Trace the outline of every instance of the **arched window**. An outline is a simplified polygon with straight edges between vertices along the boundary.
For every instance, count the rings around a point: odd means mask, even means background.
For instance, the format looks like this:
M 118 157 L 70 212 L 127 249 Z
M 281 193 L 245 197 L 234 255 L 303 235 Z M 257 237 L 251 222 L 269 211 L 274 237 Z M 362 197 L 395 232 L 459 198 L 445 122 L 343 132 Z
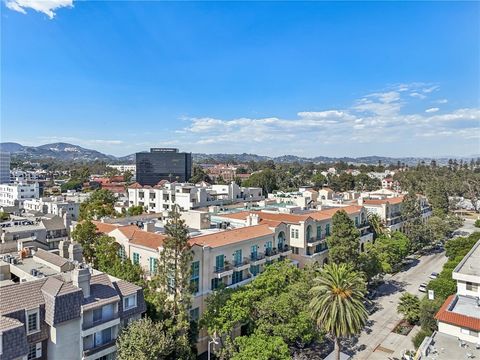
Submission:
M 306 237 L 307 241 L 311 239 L 312 228 L 311 225 L 308 225 L 306 231 Z
M 285 233 L 282 231 L 280 231 L 278 235 L 277 241 L 278 245 L 278 248 L 281 249 L 284 247 L 285 243 Z

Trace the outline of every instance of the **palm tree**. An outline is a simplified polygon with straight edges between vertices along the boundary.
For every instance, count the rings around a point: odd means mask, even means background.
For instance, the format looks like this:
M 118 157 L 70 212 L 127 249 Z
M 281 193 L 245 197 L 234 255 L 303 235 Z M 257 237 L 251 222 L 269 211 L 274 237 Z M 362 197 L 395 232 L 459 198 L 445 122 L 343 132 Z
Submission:
M 373 231 L 375 235 L 376 238 L 385 234 L 385 225 L 378 214 L 372 213 L 368 213 L 367 217 Z
M 360 333 L 366 322 L 368 315 L 363 302 L 366 289 L 366 284 L 362 274 L 355 271 L 350 265 L 344 264 L 328 264 L 321 269 L 319 275 L 314 281 L 314 285 L 310 291 L 312 298 L 309 305 L 310 312 L 318 327 L 331 335 L 334 339 L 336 355 L 336 359 L 340 360 L 340 337 L 348 337 Z

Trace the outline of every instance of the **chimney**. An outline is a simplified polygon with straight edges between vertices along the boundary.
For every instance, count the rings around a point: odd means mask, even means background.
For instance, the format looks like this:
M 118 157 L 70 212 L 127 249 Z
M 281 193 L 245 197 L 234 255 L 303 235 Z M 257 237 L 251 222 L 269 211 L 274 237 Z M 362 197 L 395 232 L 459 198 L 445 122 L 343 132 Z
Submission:
M 155 232 L 155 224 L 152 220 L 151 222 L 148 222 L 144 223 L 144 231 L 149 232 L 153 232 L 151 233 Z
M 246 225 L 249 226 L 254 226 L 259 224 L 259 218 L 258 214 L 255 214 L 251 213 L 247 216 L 246 221 Z
M 82 289 L 84 296 L 84 298 L 88 298 L 90 295 L 90 282 L 91 278 L 90 269 L 84 265 L 82 264 L 78 266 L 72 271 L 72 281 L 73 285 L 77 287 Z
M 65 212 L 62 217 L 63 218 L 63 222 L 68 234 L 70 234 L 71 226 L 71 219 L 70 215 L 66 212 Z
M 68 250 L 69 260 L 74 261 L 78 261 L 79 263 L 83 261 L 83 249 L 81 245 L 77 243 L 73 243 L 73 242 L 69 244 Z
M 58 246 L 59 250 L 59 255 L 64 258 L 67 259 L 69 258 L 69 249 L 70 241 L 66 240 L 61 240 L 63 241 L 60 241 Z

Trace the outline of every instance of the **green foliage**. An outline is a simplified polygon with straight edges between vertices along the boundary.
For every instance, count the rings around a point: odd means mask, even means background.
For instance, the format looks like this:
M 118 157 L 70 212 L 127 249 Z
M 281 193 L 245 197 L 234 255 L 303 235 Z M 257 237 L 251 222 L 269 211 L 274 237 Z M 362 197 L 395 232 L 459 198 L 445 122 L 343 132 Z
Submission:
M 128 170 L 123 173 L 124 183 L 125 181 L 128 185 L 131 182 L 133 177 L 133 173 L 129 170 Z
M 278 188 L 276 180 L 275 172 L 271 169 L 266 169 L 252 175 L 242 183 L 243 186 L 252 187 L 258 187 L 262 188 L 263 194 L 271 193 Z
M 419 316 L 419 322 L 423 330 L 432 332 L 437 330 L 437 322 L 434 316 L 439 310 L 443 303 L 443 299 L 437 298 L 434 300 L 429 300 L 426 296 L 420 301 Z
M 409 293 L 405 292 L 400 298 L 399 303 L 397 307 L 397 311 L 404 316 L 405 319 L 411 324 L 415 324 L 419 321 L 420 315 L 420 301 L 418 297 Z
M 92 263 L 95 255 L 95 243 L 97 236 L 97 230 L 95 225 L 90 221 L 85 221 L 81 223 L 78 223 L 74 229 L 71 234 L 73 240 L 77 242 L 82 246 L 83 250 L 83 257 L 87 263 Z
M 413 344 L 416 349 L 420 346 L 423 341 L 425 337 L 432 335 L 432 333 L 431 331 L 427 331 L 423 329 L 422 329 L 413 337 L 412 342 Z
M 0 211 L 0 219 L 1 221 L 5 221 L 10 219 L 10 214 L 6 212 Z
M 345 211 L 341 210 L 336 212 L 332 218 L 332 226 L 333 228 L 331 236 L 327 237 L 327 242 L 329 250 L 329 260 L 334 263 L 346 263 L 350 264 L 354 267 L 358 266 L 359 252 L 359 246 L 360 232 L 356 228 L 353 221 L 350 219 Z
M 327 182 L 327 178 L 323 175 L 319 173 L 315 174 L 311 177 L 311 182 L 313 186 L 317 188 L 321 188 Z
M 154 322 L 148 318 L 132 322 L 126 329 L 121 332 L 117 340 L 117 358 L 120 360 L 130 360 L 134 359 L 143 360 L 174 359 L 175 339 L 175 334 L 161 322 Z
M 116 199 L 114 195 L 111 191 L 104 189 L 98 189 L 91 193 L 91 195 L 88 200 L 84 201 L 80 206 L 80 214 L 79 216 L 80 220 L 95 219 L 99 219 L 106 216 L 115 216 L 116 212 L 114 206 Z
M 480 228 L 480 219 L 476 219 L 478 220 L 475 220 L 474 225 L 475 227 Z
M 432 179 L 427 186 L 426 192 L 429 202 L 432 207 L 432 211 L 434 216 L 442 218 L 448 214 L 449 210 L 449 203 L 448 194 L 446 190 L 445 183 L 436 179 Z
M 410 188 L 408 192 L 404 197 L 402 204 L 402 217 L 404 224 L 405 233 L 411 241 L 411 246 L 414 251 L 421 249 L 428 244 L 429 241 L 428 232 L 422 220 L 420 205 L 416 193 Z
M 204 171 L 202 167 L 198 165 L 194 165 L 193 170 L 193 176 L 190 178 L 189 182 L 194 183 L 194 184 L 199 183 L 203 181 L 210 183 L 211 183 L 211 180 L 207 173 Z
M 459 237 L 449 240 L 445 245 L 446 255 L 449 259 L 453 259 L 459 257 L 464 257 L 470 250 L 477 241 L 480 240 L 480 232 L 476 232 L 471 234 L 467 237 Z
M 381 182 L 380 180 L 376 178 L 372 178 L 365 173 L 362 173 L 354 177 L 355 186 L 355 190 L 360 191 L 373 191 L 381 187 Z
M 132 206 L 128 208 L 126 212 L 128 216 L 135 216 L 142 215 L 144 211 L 144 210 L 143 206 L 139 205 L 137 206 Z
M 75 190 L 77 191 L 82 189 L 83 183 L 83 182 L 79 180 L 74 180 L 72 179 L 67 182 L 62 184 L 61 187 L 61 192 L 63 193 L 68 191 L 69 190 Z
M 243 325 L 246 332 L 245 337 L 269 337 L 278 338 L 288 345 L 309 343 L 318 336 L 314 328 L 314 324 L 309 315 L 308 309 L 310 284 L 313 274 L 311 270 L 302 270 L 293 266 L 288 262 L 278 262 L 268 266 L 266 270 L 255 278 L 252 282 L 235 290 L 227 289 L 218 290 L 209 295 L 206 301 L 207 305 L 200 324 L 207 328 L 209 335 L 217 334 L 224 348 L 216 355 L 222 358 L 230 358 L 238 349 L 238 344 L 231 339 L 232 331 L 238 326 Z M 249 343 L 257 341 L 253 340 L 241 340 Z
M 377 251 L 378 257 L 381 264 L 382 271 L 386 273 L 390 273 L 399 269 L 405 257 L 409 254 L 411 245 L 409 238 L 400 232 L 395 232 L 389 236 L 384 235 L 376 239 L 375 243 L 373 246 Z
M 366 286 L 364 278 L 349 265 L 343 264 L 338 265 L 334 263 L 325 265 L 321 270 L 318 277 L 314 279 L 314 285 L 310 291 L 312 298 L 309 305 L 310 312 L 312 317 L 316 323 L 318 328 L 332 335 L 335 339 L 337 354 L 340 350 L 339 345 L 339 339 L 342 337 L 349 337 L 359 333 L 365 325 L 368 315 L 364 303 L 364 296 L 366 292 Z
M 254 334 L 250 336 L 240 336 L 235 339 L 235 344 L 238 349 L 233 355 L 231 359 L 234 360 L 249 360 L 253 359 L 260 360 L 290 360 L 291 358 L 288 346 L 280 336 L 268 336 L 264 334 Z
M 183 359 L 189 359 L 194 357 L 194 352 L 191 346 L 190 335 L 192 331 L 189 319 L 189 312 L 191 304 L 192 291 L 190 283 L 191 269 L 191 262 L 193 258 L 193 254 L 189 242 L 188 229 L 182 219 L 176 206 L 170 213 L 168 221 L 165 225 L 165 229 L 166 239 L 164 240 L 163 247 L 158 264 L 157 273 L 152 280 L 150 284 L 152 288 L 150 292 L 150 298 L 153 298 L 154 304 L 162 305 L 165 308 L 154 311 L 158 314 L 163 314 L 171 320 L 171 325 L 174 329 L 176 342 L 175 353 L 176 358 Z

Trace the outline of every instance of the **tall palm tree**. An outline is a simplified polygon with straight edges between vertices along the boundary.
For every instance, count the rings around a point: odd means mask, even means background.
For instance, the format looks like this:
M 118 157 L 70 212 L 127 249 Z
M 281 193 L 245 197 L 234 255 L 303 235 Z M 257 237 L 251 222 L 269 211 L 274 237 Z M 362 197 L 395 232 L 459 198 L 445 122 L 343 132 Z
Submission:
M 314 281 L 314 285 L 310 291 L 312 298 L 309 305 L 310 312 L 318 327 L 331 335 L 334 339 L 336 355 L 336 359 L 340 360 L 340 338 L 352 336 L 359 333 L 363 328 L 366 322 L 368 315 L 363 302 L 366 289 L 366 284 L 362 274 L 354 271 L 352 267 L 346 264 L 328 264 L 321 269 L 319 275 Z
M 378 214 L 372 213 L 368 213 L 367 217 L 370 224 L 375 235 L 375 237 L 378 237 L 384 235 L 386 231 L 385 225 Z

